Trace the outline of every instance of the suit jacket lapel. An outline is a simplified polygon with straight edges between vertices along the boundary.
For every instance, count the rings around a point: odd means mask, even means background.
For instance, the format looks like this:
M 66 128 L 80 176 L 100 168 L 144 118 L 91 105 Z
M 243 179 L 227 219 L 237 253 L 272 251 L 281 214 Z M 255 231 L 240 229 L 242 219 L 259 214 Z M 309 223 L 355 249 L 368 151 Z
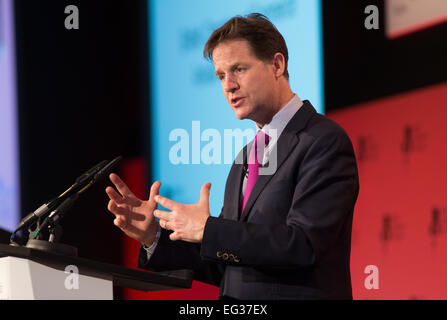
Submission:
M 226 219 L 239 220 L 241 207 L 241 199 L 243 180 L 245 173 L 244 169 L 248 161 L 247 151 L 253 142 L 251 142 L 244 147 L 237 156 L 231 169 L 228 178 L 228 182 L 229 186 L 234 186 L 229 190 L 230 194 L 229 198 L 229 202 L 233 203 L 237 203 L 237 210 L 226 211 L 227 213 L 225 216 Z
M 241 216 L 241 220 L 247 221 L 250 211 L 259 195 L 266 185 L 271 179 L 295 147 L 299 141 L 297 133 L 304 129 L 311 116 L 316 112 L 310 102 L 306 100 L 301 108 L 296 113 L 289 122 L 282 133 L 275 146 L 277 159 L 277 163 L 276 170 L 271 175 L 259 175 L 244 209 Z M 239 196 L 242 192 L 241 186 L 239 189 Z M 273 155 L 275 154 L 275 150 L 273 150 Z

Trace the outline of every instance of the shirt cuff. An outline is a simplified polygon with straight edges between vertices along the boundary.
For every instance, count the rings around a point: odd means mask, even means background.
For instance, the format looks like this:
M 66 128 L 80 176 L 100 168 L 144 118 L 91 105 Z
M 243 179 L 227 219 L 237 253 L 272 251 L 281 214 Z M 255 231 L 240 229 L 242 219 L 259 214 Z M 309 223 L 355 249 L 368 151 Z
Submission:
M 146 250 L 147 254 L 147 260 L 149 260 L 153 254 L 158 243 L 160 237 L 161 231 L 161 229 L 159 225 L 158 227 L 156 237 L 154 241 L 151 246 L 148 247 L 144 244 L 142 245 L 145 250 Z

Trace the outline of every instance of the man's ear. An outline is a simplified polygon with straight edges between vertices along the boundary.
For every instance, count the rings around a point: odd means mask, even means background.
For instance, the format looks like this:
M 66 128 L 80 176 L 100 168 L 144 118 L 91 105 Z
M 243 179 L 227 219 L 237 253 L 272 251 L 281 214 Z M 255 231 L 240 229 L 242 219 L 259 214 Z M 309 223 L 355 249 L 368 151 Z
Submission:
M 275 75 L 276 78 L 278 78 L 284 75 L 285 70 L 286 66 L 285 58 L 283 54 L 278 52 L 278 53 L 275 54 L 273 58 L 273 68 Z

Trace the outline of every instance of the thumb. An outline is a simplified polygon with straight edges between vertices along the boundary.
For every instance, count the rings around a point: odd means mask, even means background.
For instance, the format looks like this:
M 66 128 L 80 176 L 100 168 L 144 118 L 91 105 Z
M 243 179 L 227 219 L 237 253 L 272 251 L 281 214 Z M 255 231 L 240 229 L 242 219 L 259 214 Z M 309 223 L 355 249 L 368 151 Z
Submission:
M 151 187 L 149 197 L 149 201 L 155 205 L 157 205 L 157 203 L 155 201 L 155 196 L 159 194 L 160 186 L 161 188 L 161 182 L 159 181 L 157 181 L 153 183 Z
M 199 202 L 204 204 L 209 205 L 209 198 L 211 186 L 211 183 L 208 182 L 204 184 L 201 189 L 200 198 Z

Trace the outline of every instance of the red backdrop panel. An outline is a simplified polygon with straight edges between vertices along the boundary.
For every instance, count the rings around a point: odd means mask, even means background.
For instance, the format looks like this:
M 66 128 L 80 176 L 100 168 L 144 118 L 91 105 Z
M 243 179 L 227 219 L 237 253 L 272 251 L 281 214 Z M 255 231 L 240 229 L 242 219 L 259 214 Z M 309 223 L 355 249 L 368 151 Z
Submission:
M 353 142 L 359 166 L 360 192 L 354 214 L 351 259 L 351 274 L 355 299 L 447 299 L 447 190 L 447 172 L 444 167 L 447 162 L 447 83 L 354 106 L 327 115 L 345 128 Z M 216 287 L 194 281 L 192 289 L 147 293 L 125 289 L 123 299 L 217 299 L 218 291 Z M 144 158 L 125 162 L 121 175 L 135 193 L 142 198 L 147 198 L 146 169 Z M 123 235 L 123 265 L 135 269 L 140 244 Z M 365 268 L 371 265 L 378 267 L 378 289 L 366 289 L 365 284 Z
M 359 166 L 360 192 L 354 214 L 351 259 L 351 274 L 355 299 L 447 299 L 447 172 L 445 168 L 447 161 L 447 84 L 442 84 L 366 103 L 327 114 L 345 128 L 353 142 Z M 370 264 L 378 267 L 378 289 L 367 289 L 364 283 L 367 276 L 364 269 Z

